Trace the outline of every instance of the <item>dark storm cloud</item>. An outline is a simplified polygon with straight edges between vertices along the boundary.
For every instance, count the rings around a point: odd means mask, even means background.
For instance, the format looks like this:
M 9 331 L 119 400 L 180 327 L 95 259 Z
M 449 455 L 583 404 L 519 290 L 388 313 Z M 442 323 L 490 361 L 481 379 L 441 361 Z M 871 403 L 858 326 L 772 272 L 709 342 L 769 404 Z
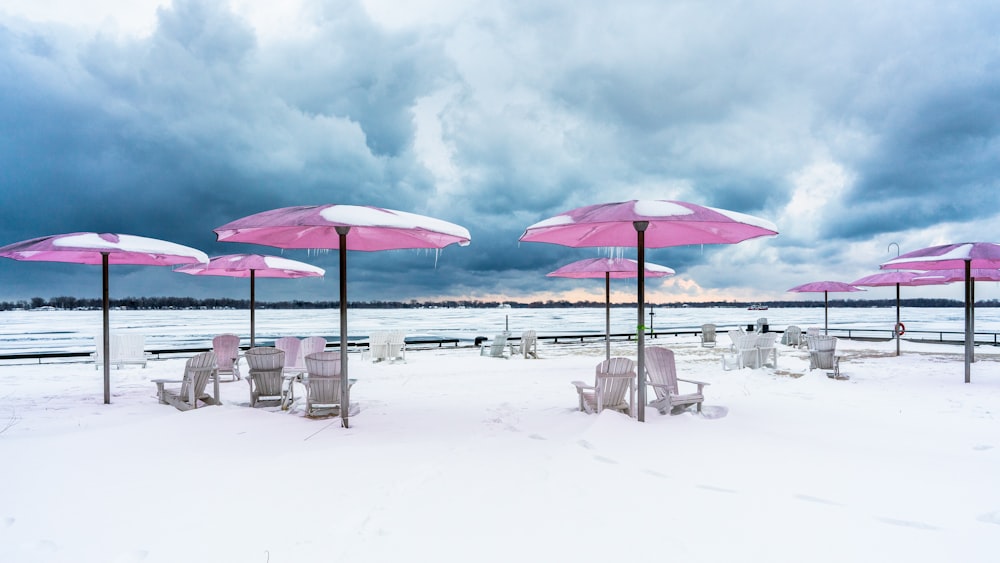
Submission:
M 470 228 L 473 246 L 447 249 L 438 257 L 418 252 L 351 254 L 352 299 L 501 295 L 518 296 L 582 286 L 548 280 L 543 275 L 566 263 L 610 251 L 516 242 L 527 225 L 578 206 L 631 199 L 680 199 L 756 215 L 777 222 L 781 236 L 741 248 L 697 247 L 650 250 L 647 259 L 697 276 L 703 287 L 785 288 L 787 278 L 870 268 L 849 246 L 870 244 L 881 253 L 885 234 L 919 242 L 921 230 L 967 222 L 988 225 L 996 215 L 1000 106 L 1000 7 L 982 0 L 944 7 L 935 2 L 699 3 L 632 0 L 616 3 L 518 1 L 476 4 L 462 18 L 392 29 L 371 21 L 359 1 L 303 2 L 301 27 L 267 35 L 218 2 L 177 0 L 159 12 L 153 33 L 135 39 L 0 18 L 0 203 L 4 210 L 0 243 L 69 230 L 105 230 L 165 238 L 217 254 L 242 251 L 277 253 L 276 249 L 217 243 L 210 229 L 245 215 L 282 206 L 327 203 L 368 204 L 432 215 Z M 127 276 L 137 289 L 211 294 L 219 288 L 138 269 Z M 284 255 L 336 271 L 336 254 L 287 251 Z M 287 284 L 289 295 L 316 297 L 327 285 Z M 49 270 L 38 269 L 45 286 L 59 283 Z M 0 263 L 4 275 L 22 265 Z M 82 274 L 65 274 L 76 285 Z

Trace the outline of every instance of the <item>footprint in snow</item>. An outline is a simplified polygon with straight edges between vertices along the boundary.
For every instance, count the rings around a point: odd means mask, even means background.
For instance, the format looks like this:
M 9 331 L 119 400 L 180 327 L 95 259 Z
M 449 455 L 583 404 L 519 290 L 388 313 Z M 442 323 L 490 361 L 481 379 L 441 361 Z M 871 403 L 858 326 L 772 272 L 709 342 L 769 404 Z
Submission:
M 536 440 L 546 440 L 548 439 L 543 436 L 535 433 L 529 435 L 529 438 Z
M 842 504 L 837 502 L 822 498 L 808 495 L 800 494 L 795 494 L 794 497 L 800 500 L 822 504 L 837 506 L 843 506 Z
M 903 520 L 891 518 L 880 517 L 876 517 L 877 520 L 887 524 L 924 530 L 938 530 L 939 528 L 922 522 Z
M 129 552 L 123 553 L 119 555 L 114 559 L 114 563 L 138 563 L 148 558 L 149 552 L 145 550 L 135 550 Z
M 735 490 L 711 485 L 706 485 L 702 484 L 697 486 L 699 488 L 715 492 L 728 493 L 733 494 L 739 492 Z
M 984 451 L 988 450 L 993 449 L 993 445 L 980 444 L 973 447 L 973 450 L 978 451 Z
M 977 517 L 977 520 L 981 522 L 993 524 L 1000 525 L 1000 510 L 982 514 Z
M 593 445 L 586 440 L 581 439 L 577 442 L 579 446 L 589 450 L 595 449 Z

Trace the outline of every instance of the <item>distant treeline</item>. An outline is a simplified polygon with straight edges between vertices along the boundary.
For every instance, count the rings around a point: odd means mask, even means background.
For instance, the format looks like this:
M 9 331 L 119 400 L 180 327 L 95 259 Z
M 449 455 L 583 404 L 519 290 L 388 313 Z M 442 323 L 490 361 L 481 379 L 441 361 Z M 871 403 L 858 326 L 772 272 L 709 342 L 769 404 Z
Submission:
M 407 302 L 397 301 L 381 301 L 349 302 L 350 308 L 365 309 L 411 308 L 541 308 L 604 307 L 604 301 L 577 301 L 551 300 L 526 303 L 470 300 L 452 300 L 420 302 L 413 300 Z M 210 298 L 200 299 L 181 297 L 129 297 L 110 300 L 110 307 L 136 310 L 165 309 L 249 309 L 249 299 Z M 67 310 L 86 310 L 101 309 L 101 300 L 70 297 L 55 297 L 47 300 L 40 297 L 13 302 L 0 301 L 0 310 L 26 310 L 48 308 Z M 724 301 L 689 303 L 647 303 L 648 307 L 671 308 L 687 307 L 694 308 L 727 307 L 746 308 L 752 305 L 761 305 L 772 308 L 824 307 L 823 300 L 815 301 L 790 301 L 742 302 Z M 258 302 L 254 305 L 258 309 L 330 309 L 339 307 L 339 301 L 292 301 Z M 901 300 L 901 304 L 906 307 L 962 307 L 963 303 L 959 300 L 918 298 Z M 895 299 L 869 300 L 830 300 L 830 307 L 895 307 Z M 976 302 L 976 307 L 1000 307 L 1000 301 L 993 299 Z M 636 308 L 636 302 L 611 304 L 616 308 Z

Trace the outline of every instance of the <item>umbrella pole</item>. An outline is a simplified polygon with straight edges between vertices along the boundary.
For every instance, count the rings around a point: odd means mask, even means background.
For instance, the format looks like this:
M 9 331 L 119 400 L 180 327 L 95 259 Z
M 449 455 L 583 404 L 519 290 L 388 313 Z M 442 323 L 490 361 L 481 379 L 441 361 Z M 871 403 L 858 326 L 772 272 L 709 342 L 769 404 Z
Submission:
M 610 272 L 605 272 L 606 284 L 605 283 L 606 295 L 606 360 L 610 360 Z
M 349 412 L 350 406 L 348 370 L 347 321 L 347 296 L 346 279 L 347 257 L 347 235 L 350 230 L 350 226 L 338 226 L 334 228 L 338 234 L 339 240 L 340 318 L 341 386 L 341 419 L 343 428 L 349 428 Z
M 971 361 L 973 345 L 972 339 L 971 294 L 971 261 L 966 259 L 965 264 L 965 359 L 965 383 L 971 383 L 971 369 L 970 365 Z
M 824 335 L 828 335 L 828 291 L 824 291 Z
M 103 337 L 102 341 L 103 365 L 104 400 L 104 404 L 110 404 L 110 338 L 109 315 L 109 253 L 102 251 L 102 330 Z
M 634 221 L 633 225 L 637 232 L 637 255 L 638 259 L 637 294 L 638 305 L 637 310 L 637 341 L 638 351 L 637 356 L 638 360 L 637 365 L 638 391 L 637 418 L 640 423 L 645 421 L 644 410 L 646 399 L 646 391 L 644 337 L 644 284 L 645 262 L 644 233 L 648 226 L 648 221 Z
M 250 272 L 250 346 L 251 348 L 255 346 L 255 270 L 251 269 Z
M 900 354 L 900 337 L 898 329 L 900 322 L 900 285 L 897 281 L 896 286 L 896 300 L 897 318 L 897 322 L 894 328 L 895 337 L 896 343 L 896 356 L 898 357 Z
M 975 289 L 976 279 L 973 275 L 970 279 L 970 286 L 969 290 L 970 294 L 970 330 L 972 337 L 972 347 L 970 351 L 970 362 L 975 364 L 975 348 L 974 350 L 975 342 Z

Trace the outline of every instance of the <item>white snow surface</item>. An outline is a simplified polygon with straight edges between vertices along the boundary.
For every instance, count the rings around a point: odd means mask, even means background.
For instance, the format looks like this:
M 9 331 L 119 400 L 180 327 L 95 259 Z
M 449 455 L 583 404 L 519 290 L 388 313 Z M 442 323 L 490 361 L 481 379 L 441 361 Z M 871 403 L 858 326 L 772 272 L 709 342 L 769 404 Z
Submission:
M 402 229 L 422 229 L 433 232 L 437 232 L 464 239 L 466 245 L 471 239 L 471 235 L 466 228 L 447 221 L 431 217 L 401 211 L 364 206 L 346 205 L 332 205 L 321 210 L 320 215 L 326 220 L 334 224 L 358 226 L 395 228 Z
M 648 343 L 675 349 L 680 377 L 708 381 L 704 411 L 665 416 L 648 408 L 644 424 L 612 411 L 592 416 L 578 411 L 572 380 L 592 381 L 594 367 L 603 357 L 603 344 L 539 344 L 540 360 L 483 358 L 475 347 L 409 350 L 404 363 L 371 363 L 351 354 L 352 398 L 360 410 L 347 430 L 335 419 L 305 419 L 300 386 L 292 409 L 250 408 L 247 382 L 221 383 L 223 405 L 184 412 L 157 403 L 151 379 L 181 376 L 184 358 L 151 361 L 147 368 L 112 369 L 112 404 L 102 405 L 102 373 L 89 363 L 0 366 L 0 562 L 158 562 L 413 561 L 460 562 L 670 560 L 690 562 L 805 561 L 993 562 L 1000 550 L 1000 348 L 979 346 L 970 384 L 964 383 L 961 346 L 905 342 L 899 358 L 893 342 L 838 341 L 846 381 L 830 379 L 820 370 L 809 371 L 806 351 L 779 345 L 779 368 L 723 371 L 720 360 L 729 339 L 721 334 L 719 348 L 702 348 L 695 337 L 660 337 Z M 611 353 L 635 358 L 635 342 L 615 342 Z

